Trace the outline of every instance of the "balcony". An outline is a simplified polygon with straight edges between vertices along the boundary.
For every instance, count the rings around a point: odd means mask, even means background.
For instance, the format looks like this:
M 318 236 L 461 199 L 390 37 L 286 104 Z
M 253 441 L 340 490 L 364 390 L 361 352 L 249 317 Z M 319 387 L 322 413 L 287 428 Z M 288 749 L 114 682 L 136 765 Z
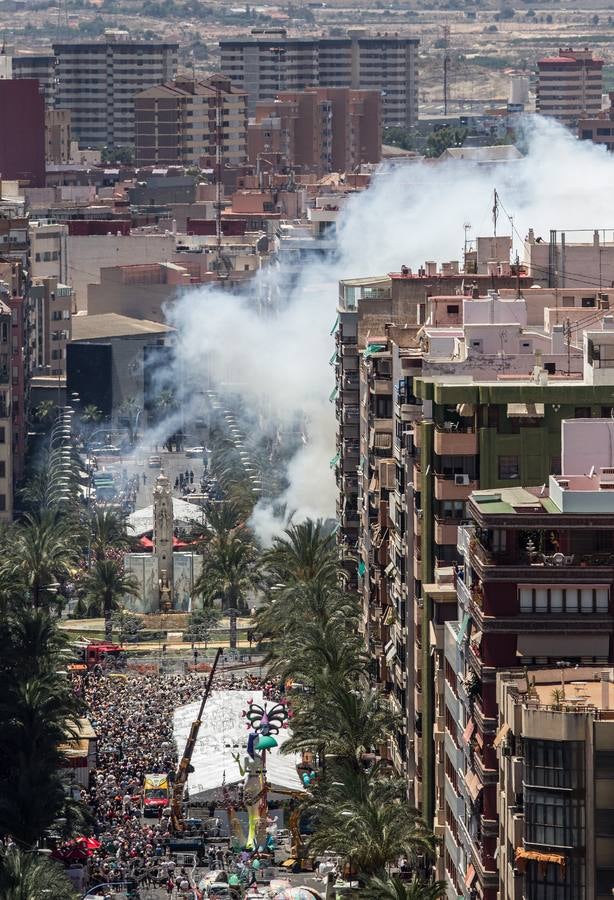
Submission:
M 435 497 L 439 500 L 466 500 L 472 491 L 477 490 L 479 486 L 477 481 L 468 479 L 467 476 L 459 475 L 447 476 L 435 474 Z
M 421 448 L 422 444 L 422 430 L 417 423 L 413 430 L 413 444 L 417 449 Z
M 457 531 L 457 549 L 460 555 L 467 557 L 468 556 L 471 537 L 474 535 L 474 526 L 465 524 L 460 526 Z
M 421 581 L 422 579 L 421 560 L 420 556 L 416 554 L 413 559 L 413 575 L 416 580 Z
M 388 395 L 392 394 L 392 382 L 391 378 L 378 377 L 376 376 L 373 381 L 370 382 L 369 387 L 370 392 L 377 395 Z
M 454 455 L 469 456 L 476 455 L 478 451 L 478 436 L 476 432 L 472 431 L 464 431 L 446 426 L 452 423 L 445 423 L 444 428 L 436 428 L 434 435 L 434 450 L 437 455 Z
M 415 536 L 420 537 L 422 534 L 422 510 L 414 510 L 413 524 L 414 534 Z
M 402 422 L 415 422 L 420 420 L 422 416 L 422 404 L 416 404 L 402 403 L 400 407 L 400 417 Z
M 456 545 L 457 541 L 457 534 L 458 522 L 454 520 L 443 519 L 436 516 L 434 534 L 436 543 L 440 545 Z
M 515 577 L 525 577 L 542 581 L 561 580 L 561 570 L 566 571 L 566 576 L 581 581 L 591 580 L 591 569 L 598 568 L 614 569 L 614 551 L 585 552 L 587 533 L 585 529 L 577 538 L 578 544 L 574 540 L 575 534 L 559 534 L 554 545 L 551 539 L 555 532 L 548 530 L 538 542 L 543 545 L 543 552 L 521 546 L 519 542 L 505 550 L 493 549 L 487 538 L 481 539 L 477 533 L 470 542 L 472 560 L 477 570 L 484 573 L 491 567 L 502 573 L 507 569 L 511 570 Z M 515 533 L 510 531 L 507 538 L 510 544 Z

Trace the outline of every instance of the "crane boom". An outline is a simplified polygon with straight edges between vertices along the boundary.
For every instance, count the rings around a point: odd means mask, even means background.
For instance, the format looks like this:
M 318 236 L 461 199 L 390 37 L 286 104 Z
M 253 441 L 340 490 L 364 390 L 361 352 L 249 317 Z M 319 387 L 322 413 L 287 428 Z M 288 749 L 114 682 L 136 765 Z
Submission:
M 174 781 L 171 805 L 171 823 L 175 832 L 180 832 L 185 829 L 182 805 L 185 787 L 190 770 L 192 756 L 202 721 L 203 711 L 211 690 L 213 680 L 223 649 L 218 648 L 208 679 L 197 717 L 192 723 L 183 754 L 178 766 Z

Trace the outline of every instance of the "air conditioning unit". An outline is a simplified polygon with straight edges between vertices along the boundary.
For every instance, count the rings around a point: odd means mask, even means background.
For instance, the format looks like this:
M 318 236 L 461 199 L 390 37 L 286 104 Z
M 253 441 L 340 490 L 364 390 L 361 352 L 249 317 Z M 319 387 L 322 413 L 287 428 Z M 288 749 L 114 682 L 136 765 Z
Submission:
M 468 474 L 457 474 L 454 476 L 455 484 L 457 485 L 461 485 L 465 486 L 469 485 L 470 481 Z

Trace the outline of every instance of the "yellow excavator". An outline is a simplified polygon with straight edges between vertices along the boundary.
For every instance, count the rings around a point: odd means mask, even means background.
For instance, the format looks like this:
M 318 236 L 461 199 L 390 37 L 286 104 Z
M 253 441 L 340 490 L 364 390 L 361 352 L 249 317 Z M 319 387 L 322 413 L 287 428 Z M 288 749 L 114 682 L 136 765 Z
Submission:
M 193 721 L 191 727 L 181 760 L 180 760 L 174 780 L 171 803 L 171 823 L 174 834 L 181 834 L 185 829 L 185 819 L 183 811 L 183 799 L 188 776 L 192 770 L 191 761 L 194 749 L 202 722 L 205 705 L 210 694 L 215 673 L 220 659 L 223 653 L 223 649 L 219 647 L 210 671 L 205 691 L 202 699 L 197 718 Z

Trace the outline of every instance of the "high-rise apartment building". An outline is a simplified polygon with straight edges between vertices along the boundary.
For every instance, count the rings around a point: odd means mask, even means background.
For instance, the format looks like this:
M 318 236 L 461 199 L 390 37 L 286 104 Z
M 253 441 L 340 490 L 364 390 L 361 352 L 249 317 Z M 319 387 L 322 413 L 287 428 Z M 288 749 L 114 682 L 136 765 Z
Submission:
M 348 88 L 378 91 L 382 96 L 382 124 L 409 127 L 416 123 L 418 116 L 418 82 L 417 57 L 418 39 L 389 34 L 370 36 L 362 32 L 351 32 L 347 38 L 288 38 L 285 29 L 254 30 L 250 38 L 220 40 L 221 70 L 248 94 L 248 115 L 255 116 L 257 100 L 274 100 L 280 91 L 301 91 L 311 87 Z
M 101 41 L 85 42 L 55 42 L 53 48 L 58 61 L 55 108 L 71 110 L 73 140 L 96 147 L 133 145 L 135 141 L 134 96 L 150 87 L 173 80 L 176 74 L 178 44 L 169 42 L 131 41 L 127 32 L 109 30 Z
M 564 784 L 527 781 L 523 790 L 517 780 L 515 796 L 502 798 L 497 751 L 510 730 L 517 733 L 520 715 L 508 720 L 509 706 L 498 707 L 497 672 L 521 664 L 529 670 L 525 681 L 539 708 L 546 693 L 532 688 L 534 667 L 561 666 L 555 697 L 549 689 L 550 706 L 563 708 L 575 696 L 579 710 L 591 698 L 573 666 L 612 665 L 612 590 L 614 586 L 614 544 L 612 526 L 614 473 L 611 446 L 614 424 L 610 418 L 563 422 L 563 475 L 550 475 L 540 487 L 518 487 L 473 492 L 467 508 L 472 524 L 458 529 L 462 564 L 456 570 L 458 614 L 446 624 L 442 708 L 435 706 L 444 723 L 442 798 L 445 814 L 445 869 L 458 894 L 468 899 L 476 893 L 488 900 L 501 896 L 502 879 L 509 897 L 509 862 L 524 876 L 524 894 L 515 894 L 519 883 L 514 884 L 512 896 L 570 898 L 603 896 L 594 883 L 594 867 L 607 865 L 609 854 L 589 830 L 595 807 L 609 807 L 609 796 L 595 799 L 585 811 L 580 783 L 566 789 Z M 556 749 L 551 757 L 542 757 L 543 777 L 556 778 Z M 569 758 L 570 779 L 584 756 L 584 748 L 576 747 L 577 755 Z M 503 843 L 503 835 L 517 830 L 512 847 Z M 605 399 L 602 387 L 594 386 L 594 400 Z M 567 738 L 578 740 L 580 731 L 571 727 Z M 548 852 L 561 855 L 558 860 L 539 857 Z M 591 377 L 575 390 L 587 392 Z M 566 687 L 565 670 L 569 666 L 571 683 Z M 533 740 L 539 735 L 531 729 L 525 736 Z M 541 737 L 553 737 L 553 732 L 546 728 Z M 550 715 L 552 727 L 559 717 Z M 571 803 L 561 802 L 565 793 Z
M 559 55 L 538 60 L 538 77 L 536 111 L 542 115 L 554 118 L 566 125 L 575 127 L 579 119 L 596 117 L 602 107 L 603 77 L 603 60 L 595 58 L 587 48 L 581 51 L 575 51 L 571 48 L 559 49 Z
M 517 668 L 497 674 L 498 731 L 494 739 L 498 759 L 499 869 L 499 900 L 520 900 L 551 896 L 565 900 L 580 897 L 590 900 L 607 900 L 614 890 L 614 853 L 612 780 L 614 776 L 614 677 L 612 667 L 582 666 L 568 670 L 564 668 L 531 669 L 529 673 Z
M 248 152 L 250 163 L 267 171 L 273 158 L 289 169 L 304 173 L 350 172 L 362 163 L 378 163 L 381 157 L 381 97 L 378 91 L 362 91 L 345 88 L 316 88 L 303 91 L 281 91 L 274 101 L 259 101 L 256 105 L 256 117 L 248 126 Z
M 54 104 L 57 82 L 56 67 L 58 62 L 54 54 L 32 54 L 16 55 L 12 57 L 12 78 L 17 79 L 33 79 L 37 80 L 45 101 L 46 110 L 52 108 Z
M 72 289 L 68 286 L 60 283 L 54 278 L 42 278 L 31 286 L 30 293 L 33 316 L 33 326 L 31 334 L 31 355 L 33 371 L 37 374 L 49 374 L 53 376 L 66 376 L 66 348 L 71 339 L 71 326 L 74 297 Z
M 217 75 L 204 80 L 180 79 L 151 87 L 135 96 L 135 134 L 136 164 L 140 166 L 202 164 L 208 166 L 215 165 L 218 130 L 221 141 L 221 150 L 224 162 L 236 166 L 245 164 L 247 155 L 247 117 L 245 93 L 232 85 L 229 78 Z

